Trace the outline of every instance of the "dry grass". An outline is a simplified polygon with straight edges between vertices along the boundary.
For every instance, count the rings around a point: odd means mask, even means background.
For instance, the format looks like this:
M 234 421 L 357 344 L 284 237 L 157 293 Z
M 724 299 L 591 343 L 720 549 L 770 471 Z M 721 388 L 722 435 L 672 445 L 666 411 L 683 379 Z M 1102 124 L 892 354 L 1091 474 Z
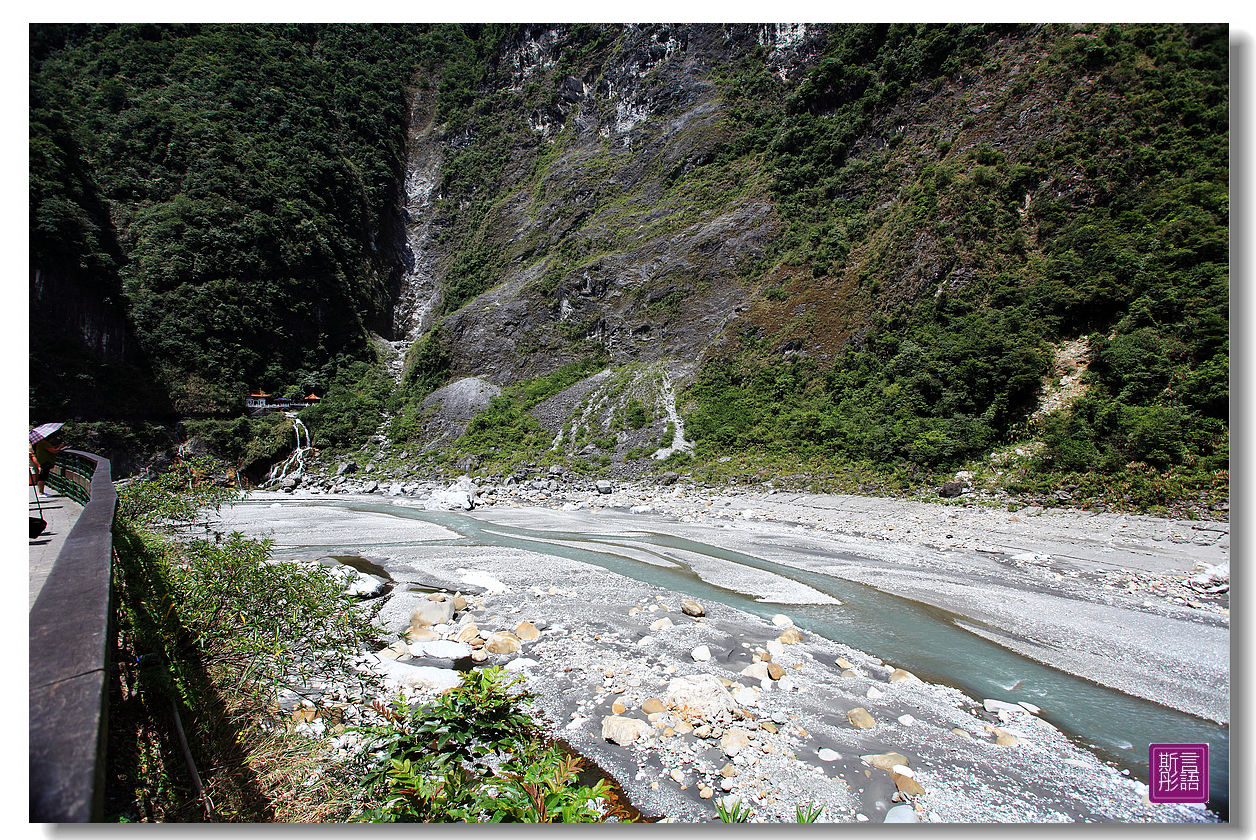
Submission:
M 212 781 L 206 780 L 206 790 L 215 801 L 233 802 L 241 799 L 239 788 L 246 783 L 266 822 L 293 823 L 337 822 L 343 820 L 355 805 L 351 795 L 356 787 L 343 783 L 346 769 L 343 762 L 335 756 L 328 740 L 293 731 L 295 723 L 320 717 L 332 733 L 342 729 L 342 716 L 337 708 L 305 709 L 290 717 L 283 716 L 272 697 L 255 692 L 234 695 L 225 705 L 226 730 L 233 732 L 238 749 L 231 752 L 236 761 L 217 768 Z

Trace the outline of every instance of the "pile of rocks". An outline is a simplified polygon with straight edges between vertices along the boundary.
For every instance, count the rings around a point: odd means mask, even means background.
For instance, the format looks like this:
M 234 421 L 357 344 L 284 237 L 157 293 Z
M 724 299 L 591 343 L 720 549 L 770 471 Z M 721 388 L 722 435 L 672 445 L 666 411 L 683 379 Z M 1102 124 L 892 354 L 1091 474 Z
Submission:
M 423 702 L 457 684 L 462 669 L 496 664 L 525 676 L 541 725 L 613 774 L 643 813 L 686 821 L 714 820 L 717 806 L 741 802 L 759 822 L 793 822 L 796 808 L 815 806 L 825 822 L 973 820 L 1156 819 L 1140 788 L 1069 742 L 1027 702 L 975 701 L 954 689 L 923 682 L 907 671 L 799 628 L 784 614 L 765 619 L 716 603 L 705 603 L 569 561 L 520 553 L 494 556 L 491 572 L 467 567 L 467 559 L 426 558 L 422 565 L 389 568 L 399 579 L 380 616 L 397 641 L 363 658 L 363 666 L 382 674 L 388 686 L 380 697 L 289 703 L 294 729 L 332 736 L 332 744 L 346 756 L 364 748 L 348 725 L 369 720 L 371 702 L 389 703 L 399 692 L 410 702 Z M 406 569 L 450 583 L 443 591 L 418 592 Z
M 460 671 L 477 665 L 500 664 L 513 672 L 536 666 L 537 661 L 518 655 L 526 644 L 537 641 L 546 622 L 518 621 L 506 629 L 501 615 L 492 619 L 495 629 L 481 629 L 472 602 L 460 593 L 435 592 L 429 595 L 411 610 L 409 624 L 401 638 L 374 656 L 378 668 L 392 688 L 407 688 L 442 692 L 458 684 Z

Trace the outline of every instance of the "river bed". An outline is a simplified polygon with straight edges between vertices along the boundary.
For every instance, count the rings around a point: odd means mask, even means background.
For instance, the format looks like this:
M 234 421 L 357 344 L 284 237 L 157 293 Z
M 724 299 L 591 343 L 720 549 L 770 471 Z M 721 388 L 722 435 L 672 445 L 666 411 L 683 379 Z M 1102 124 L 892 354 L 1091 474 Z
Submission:
M 640 809 L 691 820 L 713 810 L 688 787 L 657 778 L 665 763 L 596 738 L 597 714 L 615 695 L 573 682 L 586 661 L 617 660 L 645 645 L 652 671 L 633 677 L 639 684 L 700 667 L 685 654 L 711 631 L 732 677 L 750 658 L 741 645 L 763 644 L 773 616 L 787 616 L 811 641 L 786 657 L 796 690 L 765 692 L 761 704 L 804 721 L 795 761 L 771 774 L 780 786 L 806 787 L 820 771 L 847 791 L 811 791 L 812 801 L 829 801 L 832 813 L 877 820 L 891 806 L 893 787 L 874 784 L 857 760 L 840 771 L 814 759 L 820 748 L 849 757 L 889 749 L 914 752 L 928 792 L 914 803 L 926 818 L 949 821 L 1164 820 L 1209 819 L 1199 808 L 1146 804 L 1147 743 L 1208 742 L 1212 819 L 1228 814 L 1228 623 L 1211 614 L 1094 596 L 1077 569 L 1023 558 L 1046 557 L 1033 542 L 1012 553 L 876 540 L 851 529 L 839 535 L 789 522 L 682 518 L 595 507 L 573 511 L 500 505 L 464 513 L 424 510 L 410 499 L 296 499 L 276 494 L 255 494 L 224 515 L 224 526 L 275 540 L 277 556 L 359 555 L 400 581 L 457 580 L 471 569 L 496 578 L 510 587 L 484 605 L 512 615 L 530 611 L 563 630 L 563 638 L 542 640 L 568 671 L 529 670 L 529 687 L 575 747 L 593 755 L 626 786 Z M 669 595 L 693 597 L 710 606 L 711 620 L 699 629 L 683 626 L 652 634 L 629 609 L 665 605 Z M 859 701 L 887 722 L 856 738 L 840 714 Z M 980 738 L 991 724 L 1019 729 L 1025 749 L 993 751 Z M 1040 714 L 998 718 L 980 707 L 984 698 L 1039 707 Z M 404 587 L 397 587 L 383 615 L 396 624 L 409 612 Z M 910 686 L 886 682 L 882 671 L 904 668 L 924 681 Z M 577 578 L 585 583 L 578 597 L 543 597 L 529 588 L 569 590 Z M 856 681 L 833 664 L 838 656 L 861 664 Z M 582 716 L 591 722 L 585 731 L 565 724 Z M 639 664 L 623 658 L 621 670 L 640 671 Z M 980 736 L 963 742 L 957 728 Z M 905 714 L 920 721 L 893 726 Z

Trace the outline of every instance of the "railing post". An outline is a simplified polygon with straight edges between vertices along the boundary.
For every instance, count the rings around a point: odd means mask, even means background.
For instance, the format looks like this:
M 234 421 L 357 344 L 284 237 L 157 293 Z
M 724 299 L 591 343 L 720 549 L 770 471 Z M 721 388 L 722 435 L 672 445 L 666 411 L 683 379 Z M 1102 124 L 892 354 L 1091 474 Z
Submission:
M 101 819 L 103 810 L 109 674 L 112 633 L 112 529 L 117 500 L 109 460 L 91 454 L 69 450 L 69 454 L 93 463 L 86 505 L 66 539 L 29 615 L 29 802 L 31 822 L 87 822 Z

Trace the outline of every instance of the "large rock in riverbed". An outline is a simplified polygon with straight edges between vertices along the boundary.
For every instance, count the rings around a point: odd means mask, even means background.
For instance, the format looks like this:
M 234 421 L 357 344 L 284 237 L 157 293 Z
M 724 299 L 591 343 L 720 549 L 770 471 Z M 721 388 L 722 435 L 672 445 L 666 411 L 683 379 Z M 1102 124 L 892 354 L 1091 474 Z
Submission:
M 892 770 L 895 765 L 909 765 L 909 760 L 904 754 L 893 752 L 878 754 L 869 754 L 860 756 L 861 761 L 875 768 L 887 771 Z
M 513 634 L 508 632 L 502 632 L 490 635 L 486 642 L 485 648 L 489 653 L 498 654 L 505 654 L 517 652 L 521 649 L 520 639 Z
M 884 823 L 919 823 L 920 820 L 911 805 L 902 804 L 889 808 L 884 819 Z
M 643 738 L 649 735 L 651 728 L 648 723 L 639 719 L 617 715 L 603 717 L 602 726 L 602 738 L 623 746 L 631 743 L 639 738 Z
M 847 711 L 847 718 L 851 725 L 863 729 L 872 729 L 875 725 L 875 719 L 870 715 L 866 709 L 859 707 Z
M 803 637 L 801 631 L 794 627 L 789 627 L 779 635 L 777 640 L 783 644 L 797 644 L 803 641 Z
M 454 604 L 452 599 L 437 601 L 425 599 L 417 603 L 410 615 L 410 626 L 417 629 L 450 622 L 454 612 Z
M 439 640 L 435 640 L 410 644 L 410 653 L 415 656 L 423 656 L 447 659 L 460 659 L 470 655 L 471 649 L 469 645 L 453 641 Z
M 361 572 L 348 566 L 341 566 L 332 569 L 330 574 L 341 582 L 347 594 L 355 598 L 366 599 L 374 598 L 382 595 L 389 582 L 381 577 Z
M 890 776 L 900 792 L 910 796 L 920 796 L 926 793 L 925 789 L 915 778 L 911 770 L 903 765 L 897 765 L 890 772 Z
M 396 686 L 403 686 L 443 692 L 458 686 L 461 681 L 460 673 L 451 669 L 428 666 L 415 666 L 373 656 L 376 672 L 381 673 L 387 683 Z
M 468 476 L 464 475 L 447 489 L 435 491 L 424 504 L 425 510 L 472 510 L 475 504 L 474 499 L 478 489 Z
M 725 715 L 732 715 L 739 707 L 729 692 L 717 677 L 709 674 L 700 674 L 674 678 L 669 682 L 664 702 L 667 707 L 677 712 L 684 719 L 689 720 L 696 719 L 713 720 Z
M 688 599 L 682 600 L 681 608 L 683 613 L 692 617 L 701 617 L 705 615 L 705 610 L 701 603 Z
M 725 732 L 720 740 L 720 748 L 728 758 L 732 758 L 749 745 L 750 741 L 750 736 L 747 731 L 739 728 L 732 728 Z

